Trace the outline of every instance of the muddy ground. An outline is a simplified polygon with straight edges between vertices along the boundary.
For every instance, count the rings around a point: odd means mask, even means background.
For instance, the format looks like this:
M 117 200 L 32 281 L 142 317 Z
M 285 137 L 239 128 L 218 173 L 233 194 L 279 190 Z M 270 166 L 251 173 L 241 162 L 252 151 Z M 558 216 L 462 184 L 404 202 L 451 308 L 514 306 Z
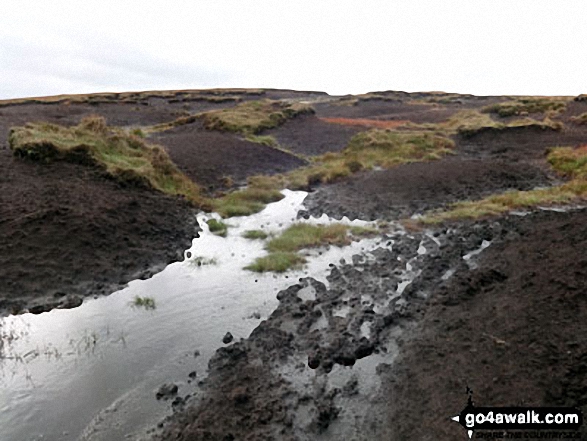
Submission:
M 246 339 L 221 347 L 213 358 L 199 394 L 187 400 L 175 400 L 174 413 L 153 433 L 156 440 L 351 440 L 458 439 L 467 435 L 450 418 L 466 405 L 466 386 L 471 387 L 476 406 L 559 405 L 587 406 L 585 343 L 587 264 L 584 257 L 586 209 L 565 212 L 534 210 L 527 214 L 443 226 L 428 231 L 406 232 L 392 222 L 377 252 L 354 257 L 352 262 L 334 262 L 328 286 L 307 278 L 279 293 L 279 308 Z M 186 113 L 225 107 L 235 102 L 148 97 L 133 103 L 33 104 L 0 107 L 0 308 L 11 312 L 30 308 L 35 312 L 78 305 L 83 296 L 110 292 L 119 284 L 149 274 L 181 256 L 197 233 L 193 210 L 183 201 L 133 187 L 122 187 L 96 171 L 70 164 L 41 165 L 13 158 L 6 144 L 9 127 L 38 119 L 72 125 L 88 114 L 102 114 L 111 125 L 142 126 L 171 121 Z M 561 132 L 527 129 L 483 132 L 471 138 L 455 137 L 456 153 L 436 162 L 407 164 L 390 170 L 364 171 L 341 181 L 315 188 L 306 200 L 307 215 L 397 220 L 460 200 L 471 199 L 510 189 L 529 189 L 558 182 L 544 160 L 548 147 L 587 144 L 587 128 L 570 123 L 570 117 L 587 111 L 587 103 L 572 102 L 558 119 L 567 124 Z M 461 109 L 473 109 L 505 99 L 501 97 L 445 96 L 391 92 L 353 102 L 317 93 L 271 90 L 264 97 L 312 101 L 316 115 L 299 117 L 262 134 L 276 137 L 280 150 L 247 141 L 238 135 L 207 131 L 196 123 L 157 134 L 152 139 L 165 147 L 180 169 L 210 192 L 240 185 L 251 175 L 280 173 L 303 165 L 315 155 L 341 150 L 361 126 L 328 123 L 323 118 L 358 118 L 422 123 L 443 121 Z M 244 94 L 239 99 L 259 99 L 258 93 Z
M 328 279 L 329 288 L 312 279 L 305 279 L 278 294 L 279 308 L 247 338 L 217 351 L 209 366 L 210 374 L 193 405 L 171 417 L 156 439 L 201 440 L 244 439 L 248 440 L 285 439 L 289 440 L 340 439 L 358 440 L 455 439 L 465 435 L 463 428 L 448 418 L 459 413 L 467 402 L 466 387 L 472 388 L 476 406 L 563 405 L 587 407 L 587 390 L 584 385 L 586 316 L 587 306 L 584 296 L 587 264 L 581 252 L 587 241 L 585 228 L 587 209 L 564 213 L 543 211 L 430 232 L 387 235 L 381 248 L 369 255 L 355 255 L 353 263 L 337 264 Z M 397 285 L 406 280 L 412 281 L 398 296 Z M 466 256 L 485 245 L 489 246 L 477 256 Z

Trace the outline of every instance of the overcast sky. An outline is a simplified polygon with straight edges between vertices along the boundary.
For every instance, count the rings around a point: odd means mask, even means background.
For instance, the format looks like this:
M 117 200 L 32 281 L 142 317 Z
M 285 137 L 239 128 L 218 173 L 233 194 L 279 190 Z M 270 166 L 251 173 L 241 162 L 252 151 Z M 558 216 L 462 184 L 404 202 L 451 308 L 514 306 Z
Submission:
M 291 1 L 231 0 L 191 1 L 77 0 L 0 0 L 0 98 L 91 92 L 222 87 L 267 87 L 325 91 L 331 94 L 362 93 L 375 90 L 442 91 L 479 94 L 519 94 L 574 95 L 587 92 L 587 3 L 583 0 L 455 0 L 355 1 L 297 0 Z

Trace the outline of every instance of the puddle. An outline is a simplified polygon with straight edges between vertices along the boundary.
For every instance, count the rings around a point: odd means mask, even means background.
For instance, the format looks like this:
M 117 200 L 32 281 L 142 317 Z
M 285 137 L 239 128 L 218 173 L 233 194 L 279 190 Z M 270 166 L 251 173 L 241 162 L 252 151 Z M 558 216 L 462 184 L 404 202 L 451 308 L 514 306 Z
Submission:
M 85 300 L 83 306 L 70 310 L 56 310 L 38 315 L 27 314 L 0 319 L 0 332 L 4 336 L 0 352 L 0 427 L 3 441 L 40 440 L 113 440 L 137 435 L 170 412 L 170 402 L 156 401 L 155 393 L 162 384 L 171 381 L 179 385 L 179 396 L 197 393 L 197 381 L 189 382 L 188 373 L 196 371 L 198 380 L 205 376 L 208 360 L 222 343 L 222 337 L 229 330 L 236 340 L 247 337 L 260 321 L 270 315 L 277 305 L 276 294 L 302 277 L 310 276 L 327 284 L 326 277 L 330 270 L 329 264 L 378 247 L 380 239 L 365 239 L 342 249 L 335 247 L 310 253 L 309 262 L 304 269 L 280 275 L 254 273 L 241 269 L 265 253 L 263 241 L 246 239 L 241 236 L 244 231 L 263 228 L 266 232 L 278 232 L 293 223 L 307 193 L 284 190 L 285 198 L 253 216 L 227 219 L 228 235 L 224 239 L 208 232 L 205 220 L 215 216 L 198 215 L 203 230 L 189 251 L 190 259 L 172 264 L 150 279 L 133 281 L 125 288 L 107 297 Z M 153 298 L 155 305 L 153 310 L 131 306 L 136 296 Z M 297 221 L 317 224 L 332 221 L 324 217 Z M 355 225 L 369 225 L 373 223 L 344 219 L 340 222 Z M 301 295 L 310 299 L 316 294 L 309 291 Z
M 477 269 L 477 264 L 471 259 L 481 253 L 483 250 L 490 246 L 491 242 L 486 240 L 483 240 L 481 246 L 477 249 L 463 256 L 463 258 L 466 262 L 470 269 Z

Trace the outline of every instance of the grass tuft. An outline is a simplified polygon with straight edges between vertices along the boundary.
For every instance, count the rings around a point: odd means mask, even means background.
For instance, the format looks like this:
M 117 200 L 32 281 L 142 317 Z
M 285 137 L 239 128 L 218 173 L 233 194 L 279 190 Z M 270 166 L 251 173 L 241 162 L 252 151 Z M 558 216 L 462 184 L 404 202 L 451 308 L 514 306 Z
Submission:
M 211 111 L 198 115 L 204 119 L 204 125 L 207 129 L 241 133 L 247 135 L 252 135 L 257 134 L 264 130 L 276 127 L 282 124 L 288 120 L 302 114 L 314 113 L 313 108 L 308 105 L 300 103 L 288 103 L 283 101 L 267 100 L 251 101 L 243 102 L 233 107 Z
M 277 237 L 270 240 L 265 247 L 269 254 L 256 260 L 253 264 L 249 265 L 245 269 L 258 272 L 264 272 L 268 271 L 283 272 L 293 267 L 298 267 L 305 262 L 304 256 L 300 256 L 297 252 L 304 249 L 329 245 L 342 246 L 350 244 L 353 238 L 372 236 L 378 233 L 378 229 L 371 227 L 350 226 L 342 224 L 320 225 L 315 225 L 304 223 L 294 223 Z
M 350 239 L 347 234 L 348 226 L 341 224 L 334 224 L 326 226 L 322 225 L 314 225 L 303 223 L 296 223 L 289 227 L 279 236 L 269 241 L 266 248 L 271 252 L 294 252 L 302 249 L 321 246 L 327 244 L 340 246 L 350 244 Z
M 214 210 L 220 214 L 224 218 L 236 216 L 244 216 L 259 212 L 269 203 L 279 201 L 284 197 L 279 190 L 283 187 L 283 182 L 281 178 L 277 177 L 255 176 L 248 179 L 248 186 L 244 189 L 231 192 L 220 198 L 216 199 L 212 202 Z
M 216 220 L 217 219 L 211 219 L 207 221 L 208 228 L 209 226 L 209 231 L 214 234 L 222 237 L 226 237 L 227 233 L 227 226 L 224 222 Z
M 157 308 L 156 307 L 155 299 L 151 297 L 141 297 L 137 295 L 138 296 L 135 296 L 132 302 L 132 305 L 136 307 L 141 307 L 147 309 L 153 310 Z
M 569 203 L 578 199 L 583 199 L 587 197 L 587 146 L 582 146 L 577 148 L 559 147 L 550 150 L 547 159 L 555 171 L 572 180 L 564 184 L 548 188 L 525 191 L 511 191 L 489 197 L 476 201 L 465 201 L 452 204 L 448 210 L 432 212 L 420 219 L 423 224 L 436 224 L 451 220 L 474 219 L 497 215 L 516 209 L 534 207 L 540 205 L 548 205 Z
M 267 238 L 269 235 L 265 232 L 261 230 L 248 230 L 244 232 L 242 236 L 245 238 L 255 240 L 262 240 Z
M 22 127 L 15 127 L 10 130 L 9 144 L 15 155 L 41 162 L 48 162 L 62 160 L 101 168 L 118 181 L 151 188 L 167 194 L 183 196 L 200 208 L 205 205 L 205 200 L 202 196 L 199 187 L 182 173 L 175 165 L 162 147 L 148 144 L 141 137 L 108 127 L 104 118 L 97 116 L 83 118 L 79 125 L 70 128 L 48 123 L 30 123 Z
M 587 180 L 587 144 L 576 148 L 566 147 L 560 147 L 551 149 L 547 157 L 548 161 L 556 172 L 568 178 Z
M 578 125 L 587 125 L 587 112 L 586 112 L 576 116 L 572 117 L 571 120 L 573 122 Z
M 305 258 L 296 253 L 288 252 L 275 252 L 263 257 L 256 258 L 255 262 L 245 267 L 248 270 L 261 273 L 264 272 L 275 272 L 279 273 L 284 272 L 290 269 L 299 268 L 306 262 Z
M 484 107 L 482 111 L 486 113 L 494 113 L 501 117 L 507 117 L 521 115 L 526 115 L 532 113 L 544 113 L 550 111 L 561 112 L 565 110 L 566 106 L 566 102 L 560 100 L 556 100 L 543 98 L 518 98 L 518 99 L 510 101 L 499 103 Z

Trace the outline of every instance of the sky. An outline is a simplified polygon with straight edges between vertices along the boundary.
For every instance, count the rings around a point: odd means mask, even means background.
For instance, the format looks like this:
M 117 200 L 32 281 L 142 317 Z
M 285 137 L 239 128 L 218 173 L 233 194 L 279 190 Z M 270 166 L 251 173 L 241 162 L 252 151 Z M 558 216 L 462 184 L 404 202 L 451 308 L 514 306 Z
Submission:
M 0 0 L 0 99 L 61 94 L 226 87 L 254 87 L 325 91 L 333 95 L 354 94 L 380 90 L 439 91 L 477 94 L 576 95 L 587 92 L 587 28 L 585 21 L 587 6 L 584 0 L 416 0 L 308 1 L 230 0 L 192 1 L 78 0 Z

